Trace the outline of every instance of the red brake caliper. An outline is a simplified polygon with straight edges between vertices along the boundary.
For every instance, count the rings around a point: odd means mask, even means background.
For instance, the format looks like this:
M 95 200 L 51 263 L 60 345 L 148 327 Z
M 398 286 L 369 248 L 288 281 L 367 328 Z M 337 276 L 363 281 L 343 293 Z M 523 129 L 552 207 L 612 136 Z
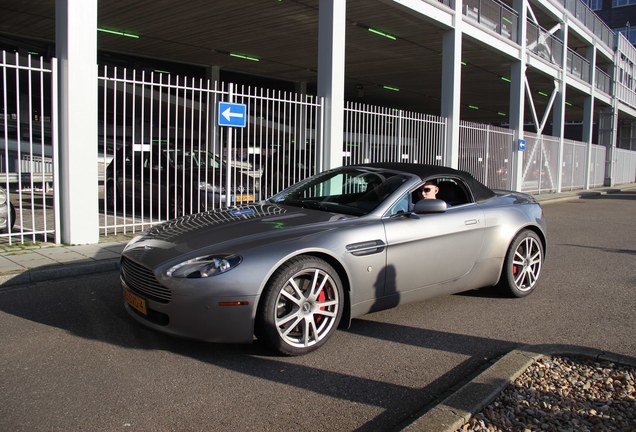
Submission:
M 327 297 L 323 289 L 319 294 L 317 300 L 317 301 L 321 303 L 325 301 Z M 323 318 L 323 317 L 324 316 L 320 315 L 316 317 L 316 321 L 319 323 Z M 326 310 L 326 308 L 327 307 L 324 306 L 320 307 L 320 310 Z

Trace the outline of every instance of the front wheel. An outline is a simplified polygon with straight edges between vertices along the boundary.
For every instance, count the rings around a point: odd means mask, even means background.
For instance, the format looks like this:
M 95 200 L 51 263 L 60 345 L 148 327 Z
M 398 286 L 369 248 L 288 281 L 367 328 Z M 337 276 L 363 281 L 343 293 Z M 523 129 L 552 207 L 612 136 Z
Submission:
M 537 234 L 530 230 L 523 230 L 513 239 L 506 255 L 502 272 L 498 286 L 505 294 L 515 297 L 524 297 L 531 293 L 537 286 L 543 263 L 544 257 L 543 247 L 540 239 Z
M 342 284 L 336 271 L 323 260 L 303 255 L 290 261 L 277 270 L 266 288 L 257 319 L 258 335 L 268 344 L 281 353 L 287 355 L 301 355 L 311 352 L 324 344 L 337 328 L 342 315 L 344 301 Z

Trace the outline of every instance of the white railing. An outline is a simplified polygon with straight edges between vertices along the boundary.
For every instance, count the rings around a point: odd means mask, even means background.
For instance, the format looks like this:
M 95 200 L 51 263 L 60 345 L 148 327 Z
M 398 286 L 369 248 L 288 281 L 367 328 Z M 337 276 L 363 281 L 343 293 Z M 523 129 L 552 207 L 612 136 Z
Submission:
M 526 149 L 523 154 L 522 177 L 521 191 L 529 193 L 533 193 L 556 192 L 558 188 L 559 152 L 559 142 L 558 138 L 524 132 L 524 137 L 526 141 Z
M 589 187 L 599 187 L 604 185 L 605 177 L 605 169 L 607 148 L 603 146 L 593 144 L 591 147 L 591 151 L 589 165 Z
M 288 185 L 315 173 L 319 166 L 323 101 L 311 96 L 247 87 L 238 87 L 163 75 L 103 69 L 99 75 L 100 103 L 99 158 L 96 162 L 100 176 L 100 232 L 104 235 L 135 232 L 174 216 L 267 197 Z M 56 183 L 57 170 L 52 145 L 54 97 L 43 89 L 50 89 L 55 69 L 42 62 L 3 53 L 0 69 L 2 83 L 0 121 L 0 187 L 8 190 L 15 212 L 8 215 L 15 224 L 13 232 L 0 234 L 0 240 L 9 242 L 52 241 L 57 235 L 56 225 L 59 221 L 56 191 L 49 186 Z M 344 114 L 344 164 L 383 161 L 446 164 L 447 119 L 436 116 L 347 102 Z M 560 160 L 558 138 L 525 134 L 527 145 L 522 164 L 522 191 L 540 193 L 585 187 L 587 172 L 590 186 L 602 186 L 605 180 L 605 147 L 592 145 L 588 158 L 585 144 L 566 139 Z M 461 121 L 458 166 L 493 188 L 510 188 L 515 174 L 512 167 L 513 134 L 511 130 Z M 246 127 L 229 129 L 217 126 L 219 100 L 246 104 L 248 116 Z M 614 183 L 635 182 L 636 152 L 616 149 L 613 158 Z
M 562 190 L 568 190 L 581 189 L 585 188 L 586 176 L 587 144 L 571 140 L 563 140 L 563 151 L 561 167 L 562 167 L 561 178 L 561 186 Z
M 154 73 L 137 75 L 135 71 L 103 68 L 99 75 L 101 132 L 100 145 L 103 161 L 99 169 L 104 182 L 102 190 L 100 228 L 103 235 L 133 232 L 144 229 L 153 224 L 181 215 L 232 205 L 258 201 L 315 172 L 318 151 L 321 146 L 317 129 L 322 113 L 322 102 L 309 96 L 243 86 L 239 87 Z M 247 113 L 246 126 L 242 128 L 219 127 L 217 121 L 219 101 L 245 104 Z
M 563 58 L 564 46 L 561 40 L 536 24 L 528 21 L 526 37 L 527 50 L 550 63 L 560 67 Z
M 611 78 L 609 74 L 597 67 L 595 77 L 595 85 L 596 89 L 608 95 L 611 95 Z
M 382 107 L 348 102 L 345 106 L 344 145 L 344 153 L 343 164 L 348 164 L 372 162 L 406 162 L 444 165 L 446 126 L 446 120 L 440 117 Z
M 56 82 L 53 65 L 56 59 L 46 62 L 42 57 L 22 56 L 16 53 L 8 53 L 3 51 L 0 66 L 0 100 L 1 104 L 0 117 L 0 185 L 8 194 L 7 210 L 0 209 L 0 241 L 10 243 L 17 242 L 56 241 L 57 207 L 54 203 L 58 197 L 52 187 L 57 173 L 56 165 L 53 159 L 52 120 L 57 101 L 53 100 L 52 83 Z
M 605 44 L 608 49 L 613 50 L 613 43 L 614 33 L 605 22 L 602 21 L 586 4 L 579 0 L 562 0 L 561 2 L 567 11 L 569 12 L 590 30 L 599 40 Z
M 519 19 L 516 11 L 505 4 L 496 0 L 464 0 L 462 14 L 477 22 L 483 27 L 498 34 L 511 41 L 519 44 L 518 35 L 518 23 Z
M 514 135 L 512 130 L 488 125 L 461 121 L 460 126 L 459 158 L 458 165 L 459 169 L 470 172 L 474 177 L 493 189 L 511 189 L 514 172 L 513 167 L 513 143 Z
M 568 48 L 567 52 L 566 67 L 566 72 L 575 77 L 587 83 L 591 83 L 590 74 L 590 65 L 589 61 L 572 50 Z
M 614 161 L 615 165 L 614 170 L 614 184 L 620 184 L 631 183 L 636 182 L 636 151 L 621 149 L 614 149 Z

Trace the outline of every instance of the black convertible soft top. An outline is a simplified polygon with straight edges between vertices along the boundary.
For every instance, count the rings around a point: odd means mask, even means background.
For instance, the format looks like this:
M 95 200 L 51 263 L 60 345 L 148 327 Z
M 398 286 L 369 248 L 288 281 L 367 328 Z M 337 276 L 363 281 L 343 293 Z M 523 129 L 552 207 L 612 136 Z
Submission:
M 433 177 L 438 177 L 443 176 L 453 178 L 459 178 L 471 189 L 475 201 L 481 201 L 492 198 L 496 195 L 491 189 L 484 185 L 476 179 L 468 172 L 443 166 L 425 164 L 403 163 L 383 162 L 385 163 L 375 163 L 355 165 L 357 166 L 382 169 L 406 172 L 419 177 L 423 180 Z

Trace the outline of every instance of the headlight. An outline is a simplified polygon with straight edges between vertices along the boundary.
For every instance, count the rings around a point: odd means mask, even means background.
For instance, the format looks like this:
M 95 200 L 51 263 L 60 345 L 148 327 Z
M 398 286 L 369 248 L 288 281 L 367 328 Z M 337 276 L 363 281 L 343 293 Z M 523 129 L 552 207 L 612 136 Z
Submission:
M 7 195 L 5 190 L 4 189 L 0 189 L 0 205 L 4 205 L 6 203 L 7 199 Z
M 209 255 L 195 258 L 176 265 L 171 268 L 167 271 L 167 276 L 181 278 L 204 278 L 217 275 L 228 271 L 240 264 L 242 260 L 241 257 L 235 255 L 223 256 L 213 256 Z

